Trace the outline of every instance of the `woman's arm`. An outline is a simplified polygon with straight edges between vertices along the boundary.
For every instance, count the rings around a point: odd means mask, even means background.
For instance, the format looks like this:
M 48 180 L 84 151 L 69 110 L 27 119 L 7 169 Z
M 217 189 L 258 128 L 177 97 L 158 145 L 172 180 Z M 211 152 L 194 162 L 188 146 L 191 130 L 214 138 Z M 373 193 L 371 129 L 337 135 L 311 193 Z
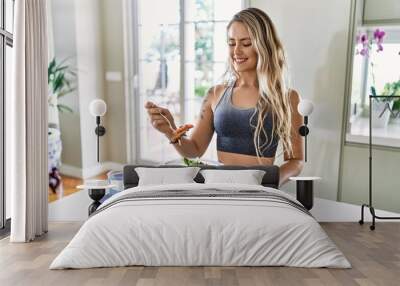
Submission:
M 200 157 L 204 154 L 208 147 L 213 135 L 214 130 L 213 119 L 213 112 L 211 107 L 215 94 L 214 92 L 215 88 L 211 88 L 207 93 L 203 100 L 201 108 L 200 115 L 193 129 L 189 138 L 185 137 L 181 137 L 181 146 L 177 143 L 173 144 L 175 148 L 182 156 L 190 158 Z M 170 131 L 166 136 L 171 139 L 173 135 Z
M 291 156 L 286 150 L 284 154 L 284 159 L 285 163 L 280 166 L 280 180 L 279 184 L 280 186 L 289 180 L 290 177 L 299 175 L 303 168 L 304 163 L 303 160 L 304 160 L 303 137 L 299 133 L 299 129 L 303 122 L 303 117 L 299 113 L 297 109 L 298 104 L 300 100 L 298 93 L 294 90 L 290 90 L 289 94 L 291 106 L 292 115 L 291 140 L 293 151 L 293 156 Z
M 212 138 L 214 130 L 213 121 L 213 112 L 211 107 L 215 97 L 217 96 L 217 91 L 220 87 L 214 87 L 209 90 L 204 99 L 202 105 L 199 118 L 193 129 L 190 137 L 181 137 L 181 146 L 177 143 L 174 144 L 175 149 L 184 157 L 193 158 L 202 156 L 205 152 Z M 173 125 L 173 128 L 177 128 L 173 122 L 173 118 L 168 109 L 159 107 L 151 103 L 147 103 L 146 107 L 150 116 L 153 126 L 161 132 L 165 134 L 170 141 L 174 134 L 174 130 L 165 126 L 168 124 L 165 119 L 158 113 L 160 112 L 169 119 Z

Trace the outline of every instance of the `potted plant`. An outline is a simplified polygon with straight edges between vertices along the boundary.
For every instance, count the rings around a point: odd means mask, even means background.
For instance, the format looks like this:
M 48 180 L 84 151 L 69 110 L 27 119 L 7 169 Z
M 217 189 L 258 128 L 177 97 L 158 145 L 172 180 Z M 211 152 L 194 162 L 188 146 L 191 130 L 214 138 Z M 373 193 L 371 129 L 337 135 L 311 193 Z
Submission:
M 360 35 L 357 35 L 356 39 L 358 47 L 355 53 L 364 57 L 368 60 L 369 67 L 368 72 L 369 70 L 372 80 L 372 82 L 368 96 L 370 95 L 377 96 L 376 88 L 375 75 L 374 71 L 375 67 L 373 60 L 369 58 L 372 51 L 378 53 L 383 51 L 383 40 L 385 35 L 384 31 L 378 28 L 374 32 L 372 38 L 369 38 L 368 33 L 364 33 Z M 377 98 L 372 101 L 371 112 L 372 123 L 372 127 L 379 128 L 383 128 L 387 126 L 390 116 L 390 111 L 393 105 L 393 101 L 391 100 L 379 99 Z M 375 45 L 376 49 L 372 49 Z
M 49 122 L 48 129 L 48 172 L 50 175 L 50 186 L 52 186 L 52 178 L 57 181 L 52 188 L 54 192 L 59 183 L 58 168 L 60 164 L 61 152 L 62 149 L 59 119 L 59 112 L 74 112 L 71 108 L 58 102 L 59 98 L 68 94 L 74 91 L 77 88 L 70 83 L 76 78 L 76 74 L 69 66 L 65 64 L 65 60 L 61 62 L 57 62 L 55 58 L 53 58 L 48 67 L 48 118 Z

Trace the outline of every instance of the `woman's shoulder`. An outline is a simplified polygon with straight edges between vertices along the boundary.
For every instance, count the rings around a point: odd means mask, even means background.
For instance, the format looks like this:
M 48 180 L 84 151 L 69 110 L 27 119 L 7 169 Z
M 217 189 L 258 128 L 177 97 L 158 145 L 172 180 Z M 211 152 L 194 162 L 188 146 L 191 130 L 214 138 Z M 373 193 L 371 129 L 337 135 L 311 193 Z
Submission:
M 219 84 L 212 86 L 208 91 L 206 95 L 207 98 L 210 102 L 212 107 L 215 107 L 220 99 L 223 93 L 228 86 L 227 84 Z
M 209 89 L 207 94 L 208 96 L 217 97 L 228 87 L 228 84 L 216 84 Z

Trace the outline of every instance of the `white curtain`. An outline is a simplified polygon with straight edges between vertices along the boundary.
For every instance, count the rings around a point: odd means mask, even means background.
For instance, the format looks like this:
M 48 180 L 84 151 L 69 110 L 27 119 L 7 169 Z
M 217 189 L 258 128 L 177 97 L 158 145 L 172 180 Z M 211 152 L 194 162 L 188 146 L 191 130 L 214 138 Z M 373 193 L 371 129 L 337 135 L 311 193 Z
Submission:
M 6 113 L 6 160 L 7 164 L 6 177 L 6 187 L 11 189 L 11 231 L 10 242 L 26 242 L 30 241 L 46 232 L 48 227 L 47 216 L 47 210 L 48 204 L 47 199 L 48 185 L 47 162 L 47 68 L 48 61 L 47 46 L 46 13 L 46 0 L 19 0 L 15 2 L 14 49 L 13 91 L 10 98 L 6 99 L 7 108 Z

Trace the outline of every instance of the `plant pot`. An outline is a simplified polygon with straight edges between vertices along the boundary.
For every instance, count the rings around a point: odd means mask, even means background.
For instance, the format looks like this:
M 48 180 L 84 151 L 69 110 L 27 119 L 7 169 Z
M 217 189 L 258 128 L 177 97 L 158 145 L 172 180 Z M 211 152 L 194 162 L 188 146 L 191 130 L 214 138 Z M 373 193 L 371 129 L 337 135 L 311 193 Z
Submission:
M 55 128 L 48 128 L 48 169 L 49 173 L 50 173 L 54 167 L 58 169 L 61 164 L 61 156 L 62 146 L 61 135 L 59 130 Z
M 375 128 L 385 128 L 388 124 L 390 118 L 391 112 L 391 110 L 393 106 L 393 101 L 372 101 L 372 115 L 371 113 L 372 127 Z

